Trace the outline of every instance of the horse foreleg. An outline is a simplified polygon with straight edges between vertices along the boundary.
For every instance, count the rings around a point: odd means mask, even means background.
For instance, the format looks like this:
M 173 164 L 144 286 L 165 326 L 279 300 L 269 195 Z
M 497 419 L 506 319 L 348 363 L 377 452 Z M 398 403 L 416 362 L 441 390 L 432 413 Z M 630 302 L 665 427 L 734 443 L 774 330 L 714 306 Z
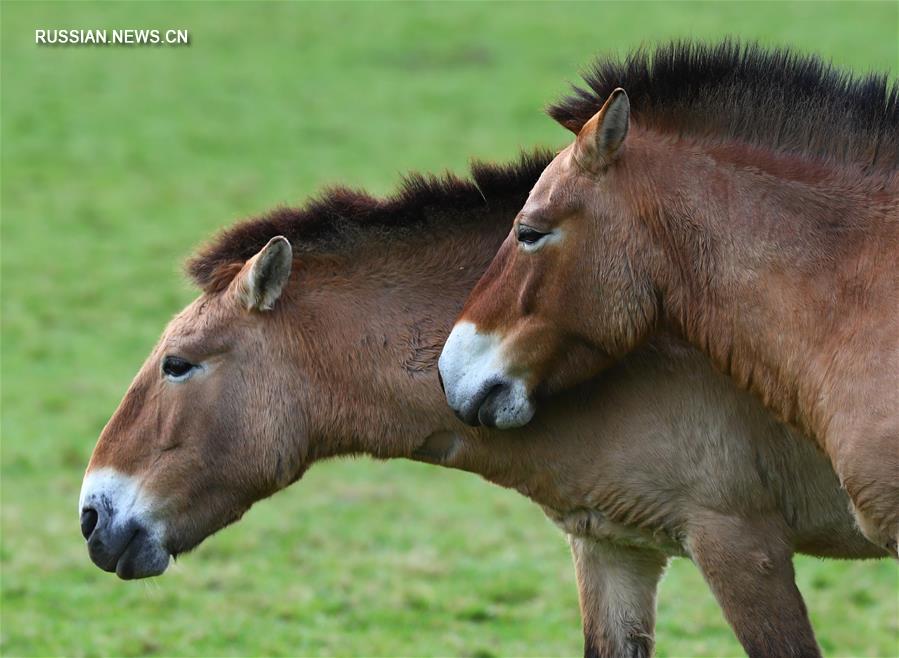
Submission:
M 668 560 L 663 554 L 652 550 L 623 547 L 604 541 L 598 541 L 569 536 L 576 570 L 585 642 L 585 657 L 590 658 L 645 658 L 652 655 L 654 642 L 655 600 L 658 583 Z
M 795 584 L 791 549 L 783 523 L 775 519 L 742 519 L 731 516 L 708 514 L 702 516 L 689 531 L 688 544 L 693 560 L 699 568 L 743 647 L 751 658 L 792 657 L 817 657 L 820 653 L 802 596 Z

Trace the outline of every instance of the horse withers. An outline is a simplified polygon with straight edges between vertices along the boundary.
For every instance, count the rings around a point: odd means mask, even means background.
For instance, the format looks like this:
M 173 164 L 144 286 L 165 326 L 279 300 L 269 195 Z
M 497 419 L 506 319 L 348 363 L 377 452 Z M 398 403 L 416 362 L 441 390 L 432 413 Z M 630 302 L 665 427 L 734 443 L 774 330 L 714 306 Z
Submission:
M 539 153 L 507 167 L 476 166 L 472 180 L 412 177 L 397 196 L 382 200 L 346 190 L 334 191 L 302 210 L 284 210 L 232 227 L 193 259 L 188 270 L 203 293 L 170 322 L 99 439 L 85 477 L 79 510 L 89 552 L 95 564 L 126 579 L 162 574 L 172 556 L 189 550 L 261 499 L 297 480 L 315 462 L 340 455 L 367 454 L 379 458 L 408 458 L 470 471 L 531 497 L 569 535 L 577 574 L 588 654 L 646 656 L 652 651 L 657 586 L 669 556 L 689 556 L 696 562 L 742 643 L 754 655 L 817 654 L 814 635 L 793 576 L 791 553 L 857 558 L 883 555 L 854 529 L 846 498 L 826 460 L 708 366 L 703 356 L 676 341 L 659 340 L 628 358 L 601 379 L 548 403 L 539 422 L 517 431 L 499 432 L 465 426 L 448 410 L 438 384 L 436 359 L 461 305 L 509 232 L 510 220 L 552 156 Z
M 600 60 L 586 79 L 590 86 L 551 108 L 551 113 L 578 136 L 548 164 L 518 215 L 512 232 L 468 300 L 439 359 L 448 402 L 465 421 L 509 429 L 530 422 L 537 399 L 597 373 L 663 330 L 678 335 L 705 353 L 742 388 L 752 391 L 775 414 L 813 438 L 828 456 L 853 502 L 859 527 L 872 540 L 896 554 L 899 531 L 899 157 L 899 90 L 883 77 L 853 78 L 809 57 L 725 43 L 718 46 L 679 44 L 636 54 L 624 63 Z

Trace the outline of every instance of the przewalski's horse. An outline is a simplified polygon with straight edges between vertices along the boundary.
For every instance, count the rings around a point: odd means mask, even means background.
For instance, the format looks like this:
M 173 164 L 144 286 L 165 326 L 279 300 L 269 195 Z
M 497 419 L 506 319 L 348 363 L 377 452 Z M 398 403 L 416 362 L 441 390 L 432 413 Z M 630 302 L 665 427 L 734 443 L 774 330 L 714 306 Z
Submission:
M 241 516 L 253 503 L 294 482 L 313 462 L 340 455 L 365 453 L 378 458 L 410 458 L 472 471 L 533 498 L 570 535 L 578 575 L 587 651 L 592 655 L 646 656 L 652 649 L 655 590 L 669 555 L 689 555 L 701 569 L 745 647 L 756 655 L 812 655 L 818 651 L 789 560 L 794 551 L 842 557 L 871 557 L 883 554 L 855 531 L 846 498 L 826 460 L 808 443 L 791 438 L 756 402 L 713 371 L 696 351 L 663 340 L 631 357 L 598 382 L 549 403 L 539 423 L 518 432 L 466 428 L 446 407 L 437 379 L 436 358 L 463 301 L 509 231 L 510 219 L 552 156 L 542 154 L 507 168 L 475 166 L 474 182 L 413 178 L 395 198 L 383 200 L 339 190 L 299 211 L 285 210 L 233 227 L 192 261 L 189 270 L 204 292 L 169 324 L 102 434 L 86 473 L 80 504 L 82 529 L 95 564 L 126 579 L 161 574 L 170 559 Z
M 601 60 L 586 78 L 589 86 L 551 108 L 550 113 L 578 136 L 545 170 L 516 218 L 513 230 L 466 304 L 439 359 L 448 401 L 464 420 L 509 428 L 527 424 L 534 411 L 534 397 L 588 376 L 630 352 L 659 330 L 674 332 L 707 354 L 717 367 L 760 398 L 769 409 L 813 437 L 828 456 L 853 502 L 860 529 L 873 541 L 895 553 L 899 526 L 899 91 L 883 77 L 853 78 L 809 57 L 725 43 L 714 47 L 682 43 L 634 55 L 624 63 Z M 597 358 L 569 358 L 571 346 L 593 349 Z

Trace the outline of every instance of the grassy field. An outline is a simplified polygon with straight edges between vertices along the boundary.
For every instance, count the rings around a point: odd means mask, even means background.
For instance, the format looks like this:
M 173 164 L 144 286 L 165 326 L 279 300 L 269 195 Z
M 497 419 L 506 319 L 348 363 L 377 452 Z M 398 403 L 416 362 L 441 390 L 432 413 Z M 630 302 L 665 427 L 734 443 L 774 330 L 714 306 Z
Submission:
M 598 50 L 620 50 L 670 37 L 737 35 L 816 51 L 858 71 L 896 69 L 897 3 L 431 4 L 48 4 L 2 3 L 2 571 L 1 654 L 8 656 L 164 655 L 169 656 L 347 655 L 574 656 L 582 650 L 574 578 L 564 537 L 527 500 L 468 475 L 415 464 L 344 461 L 318 465 L 300 484 L 254 508 L 241 523 L 218 534 L 160 579 L 126 584 L 91 565 L 78 530 L 76 504 L 82 473 L 96 437 L 168 318 L 195 294 L 178 272 L 183 258 L 217 227 L 280 203 L 298 203 L 326 183 L 343 182 L 384 193 L 405 170 L 463 169 L 471 156 L 502 160 L 533 144 L 561 145 L 568 136 L 539 112 Z M 797 559 L 798 577 L 825 652 L 838 656 L 897 656 L 899 570 L 894 563 L 856 563 Z M 659 605 L 658 652 L 662 656 L 739 655 L 741 651 L 693 565 L 680 559 L 665 576 Z M 193 38 L 190 47 L 36 47 L 33 30 L 37 28 L 187 28 Z

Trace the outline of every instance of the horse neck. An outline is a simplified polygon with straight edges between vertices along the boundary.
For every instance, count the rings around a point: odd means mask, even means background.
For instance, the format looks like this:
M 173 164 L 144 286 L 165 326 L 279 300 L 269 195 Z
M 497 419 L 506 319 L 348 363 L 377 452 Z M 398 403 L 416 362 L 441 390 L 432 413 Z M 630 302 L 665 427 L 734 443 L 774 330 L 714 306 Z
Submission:
M 305 317 L 298 320 L 307 339 L 297 342 L 302 352 L 297 358 L 305 364 L 317 396 L 310 404 L 310 461 L 346 454 L 367 454 L 379 458 L 410 457 L 429 435 L 446 430 L 468 432 L 447 407 L 437 376 L 436 364 L 442 347 L 467 296 L 508 233 L 520 198 L 510 200 L 491 199 L 491 210 L 470 211 L 484 216 L 479 220 L 454 221 L 450 218 L 427 235 L 401 231 L 389 242 L 377 236 L 361 252 L 308 260 L 299 283 L 311 295 L 298 294 L 296 304 Z
M 831 395 L 840 384 L 828 378 L 839 355 L 860 300 L 847 300 L 844 291 L 872 286 L 861 267 L 876 247 L 866 213 L 877 190 L 865 189 L 860 175 L 853 177 L 845 171 L 739 146 L 718 146 L 705 149 L 661 141 L 661 146 L 647 148 L 642 166 L 651 167 L 656 212 L 652 222 L 662 269 L 655 276 L 662 300 L 663 324 L 708 354 L 714 363 L 742 386 L 757 394 L 770 409 L 823 443 L 831 417 L 820 401 Z

